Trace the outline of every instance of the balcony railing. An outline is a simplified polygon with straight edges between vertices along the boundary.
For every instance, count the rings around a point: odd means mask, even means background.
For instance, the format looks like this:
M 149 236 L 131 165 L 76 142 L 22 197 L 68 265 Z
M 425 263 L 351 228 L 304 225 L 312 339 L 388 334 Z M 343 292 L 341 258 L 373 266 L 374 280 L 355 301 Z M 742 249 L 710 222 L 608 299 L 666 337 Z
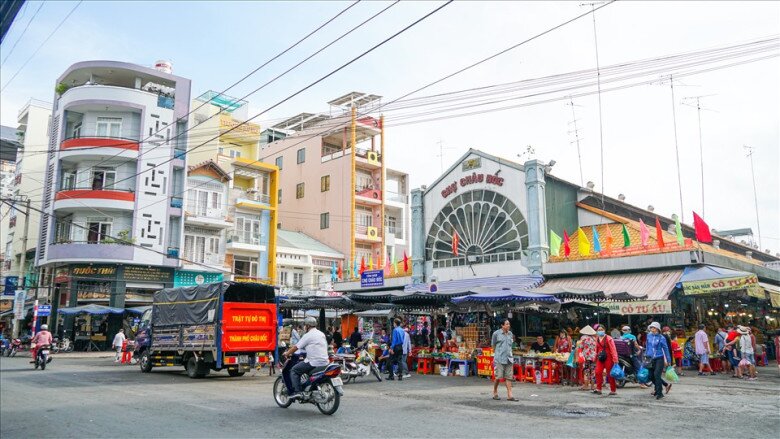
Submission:
M 247 190 L 240 188 L 233 188 L 233 196 L 236 198 L 242 198 L 258 202 L 269 204 L 270 202 L 270 197 L 268 194 L 264 194 L 254 190 Z
M 244 233 L 238 233 L 240 234 L 233 235 L 226 241 L 229 243 L 239 243 L 259 246 L 261 243 L 261 237 L 258 235 L 251 235 Z
M 77 137 L 69 137 L 62 141 L 60 148 L 62 150 L 77 149 L 94 149 L 102 147 L 107 147 L 138 151 L 139 149 L 139 141 L 136 137 L 135 139 L 118 137 L 99 136 L 93 135 L 82 135 Z
M 188 202 L 185 212 L 188 216 L 202 217 L 226 221 L 227 220 L 226 216 L 227 214 L 224 209 L 212 209 L 208 208 L 204 209 L 200 206 Z
M 182 208 L 183 206 L 183 199 L 179 197 L 172 197 L 170 200 L 170 207 L 175 208 Z
M 408 196 L 404 194 L 400 194 L 388 191 L 386 194 L 386 200 L 388 201 L 392 201 L 401 203 L 405 204 L 408 203 Z
M 134 189 L 128 188 L 102 188 L 94 189 L 90 186 L 84 187 L 69 187 L 59 188 L 55 197 L 56 201 L 75 199 L 103 199 L 119 201 L 135 201 L 135 193 Z

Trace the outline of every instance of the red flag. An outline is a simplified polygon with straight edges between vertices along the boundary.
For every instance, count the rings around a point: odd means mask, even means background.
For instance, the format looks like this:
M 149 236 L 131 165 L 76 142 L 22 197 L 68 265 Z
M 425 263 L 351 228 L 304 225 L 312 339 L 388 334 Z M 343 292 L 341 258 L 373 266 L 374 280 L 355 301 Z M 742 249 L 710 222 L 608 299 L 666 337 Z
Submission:
M 365 270 L 366 272 L 366 267 L 365 258 L 363 255 L 361 258 L 361 261 L 359 269 L 359 274 L 363 275 L 362 274 Z
M 338 262 L 337 275 L 338 279 L 343 279 L 343 262 L 341 261 Z
M 656 218 L 656 233 L 657 243 L 659 248 L 663 248 L 665 245 L 663 237 L 663 230 L 662 230 L 660 222 L 658 218 Z
M 564 247 L 564 252 L 566 258 L 570 255 L 571 251 L 569 236 L 566 230 L 564 228 L 564 237 L 563 241 Z
M 409 259 L 406 253 L 406 251 L 404 251 L 403 263 L 404 271 L 404 272 L 408 272 L 409 268 Z
M 458 256 L 458 253 L 459 239 L 457 231 L 453 229 L 452 242 L 452 253 L 456 256 Z
M 705 221 L 693 211 L 694 222 L 695 236 L 697 241 L 701 242 L 710 243 L 712 242 L 712 238 L 709 227 Z

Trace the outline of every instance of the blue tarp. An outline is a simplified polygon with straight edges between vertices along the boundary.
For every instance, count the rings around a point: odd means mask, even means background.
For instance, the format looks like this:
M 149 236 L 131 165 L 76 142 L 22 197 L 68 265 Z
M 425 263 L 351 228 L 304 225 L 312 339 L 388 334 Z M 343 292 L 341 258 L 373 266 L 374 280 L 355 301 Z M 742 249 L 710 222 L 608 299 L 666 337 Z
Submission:
M 504 302 L 527 302 L 550 303 L 560 303 L 560 300 L 551 295 L 534 293 L 528 291 L 505 288 L 497 290 L 489 290 L 470 295 L 452 299 L 453 303 L 462 303 L 473 302 L 477 303 Z
M 685 268 L 679 282 L 676 284 L 677 288 L 683 288 L 683 282 L 693 282 L 719 279 L 736 278 L 748 276 L 754 276 L 754 274 L 752 273 L 713 266 L 707 265 L 702 265 L 698 266 L 689 266 Z
M 67 308 L 62 308 L 58 310 L 58 313 L 67 315 L 88 314 L 96 315 L 115 314 L 123 314 L 126 309 L 93 304 L 86 305 Z

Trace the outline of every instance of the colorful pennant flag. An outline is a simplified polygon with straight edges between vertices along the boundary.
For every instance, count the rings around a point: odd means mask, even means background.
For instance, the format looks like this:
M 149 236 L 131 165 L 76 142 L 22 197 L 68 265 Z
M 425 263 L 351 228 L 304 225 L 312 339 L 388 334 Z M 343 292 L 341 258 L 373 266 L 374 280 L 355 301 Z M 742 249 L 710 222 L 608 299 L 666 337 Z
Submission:
M 404 273 L 408 272 L 409 270 L 409 259 L 406 253 L 406 251 L 404 251 L 403 263 Z
M 587 237 L 582 229 L 578 228 L 577 232 L 578 236 L 578 250 L 579 254 L 583 256 L 590 255 L 590 243 Z
M 550 249 L 551 255 L 560 256 L 560 249 L 562 241 L 561 237 L 556 234 L 553 230 L 550 230 Z
M 366 263 L 364 255 L 363 257 L 362 255 L 360 263 L 359 274 L 362 275 L 366 270 Z
M 459 237 L 458 236 L 457 230 L 453 229 L 452 242 L 452 253 L 456 256 L 458 256 Z
M 682 233 L 681 226 L 679 219 L 679 216 L 675 216 L 675 223 L 676 239 L 679 246 L 683 247 L 684 245 L 684 238 Z
M 649 243 L 649 236 L 650 234 L 648 229 L 642 219 L 640 219 L 640 231 L 641 245 L 644 247 L 648 247 Z
M 593 242 L 594 248 L 594 252 L 599 253 L 602 251 L 600 243 L 600 238 L 595 226 L 592 226 Z
M 359 276 L 359 266 L 358 261 L 356 256 L 354 261 L 353 268 L 353 278 L 358 278 Z
M 389 276 L 391 271 L 391 266 L 389 258 L 386 258 L 384 270 L 385 275 Z
M 373 261 L 372 254 L 369 255 L 368 265 L 368 269 L 370 270 L 374 270 L 375 267 L 374 266 Z
M 391 268 L 391 274 L 398 274 L 398 263 L 396 258 L 394 256 L 393 261 Z
M 563 244 L 564 246 L 564 256 L 567 257 L 570 255 L 571 251 L 569 236 L 565 228 L 564 230 Z
M 696 240 L 700 242 L 708 243 L 712 243 L 712 236 L 710 232 L 710 229 L 706 222 L 695 212 L 693 212 L 694 221 L 694 225 Z
M 663 237 L 663 230 L 662 230 L 660 222 L 658 218 L 656 218 L 656 235 L 657 243 L 659 248 L 663 248 L 665 245 Z
M 337 265 L 335 261 L 333 261 L 331 271 L 331 281 L 335 282 L 338 280 L 337 273 Z
M 611 228 L 607 225 L 606 232 L 607 230 L 607 235 L 605 240 L 606 242 L 605 254 L 611 254 L 612 246 L 613 248 L 613 243 L 614 239 L 611 232 Z
M 631 243 L 629 234 L 625 224 L 623 224 L 622 227 L 622 233 L 624 245 L 625 248 L 630 247 Z

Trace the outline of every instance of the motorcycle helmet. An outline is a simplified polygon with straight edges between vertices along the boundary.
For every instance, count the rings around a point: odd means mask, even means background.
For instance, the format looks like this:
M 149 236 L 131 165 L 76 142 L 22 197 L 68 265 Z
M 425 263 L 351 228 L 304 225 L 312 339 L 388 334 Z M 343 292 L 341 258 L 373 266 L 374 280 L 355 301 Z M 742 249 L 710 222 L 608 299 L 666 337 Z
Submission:
M 46 324 L 42 324 L 40 328 L 42 330 L 48 330 L 48 325 Z

